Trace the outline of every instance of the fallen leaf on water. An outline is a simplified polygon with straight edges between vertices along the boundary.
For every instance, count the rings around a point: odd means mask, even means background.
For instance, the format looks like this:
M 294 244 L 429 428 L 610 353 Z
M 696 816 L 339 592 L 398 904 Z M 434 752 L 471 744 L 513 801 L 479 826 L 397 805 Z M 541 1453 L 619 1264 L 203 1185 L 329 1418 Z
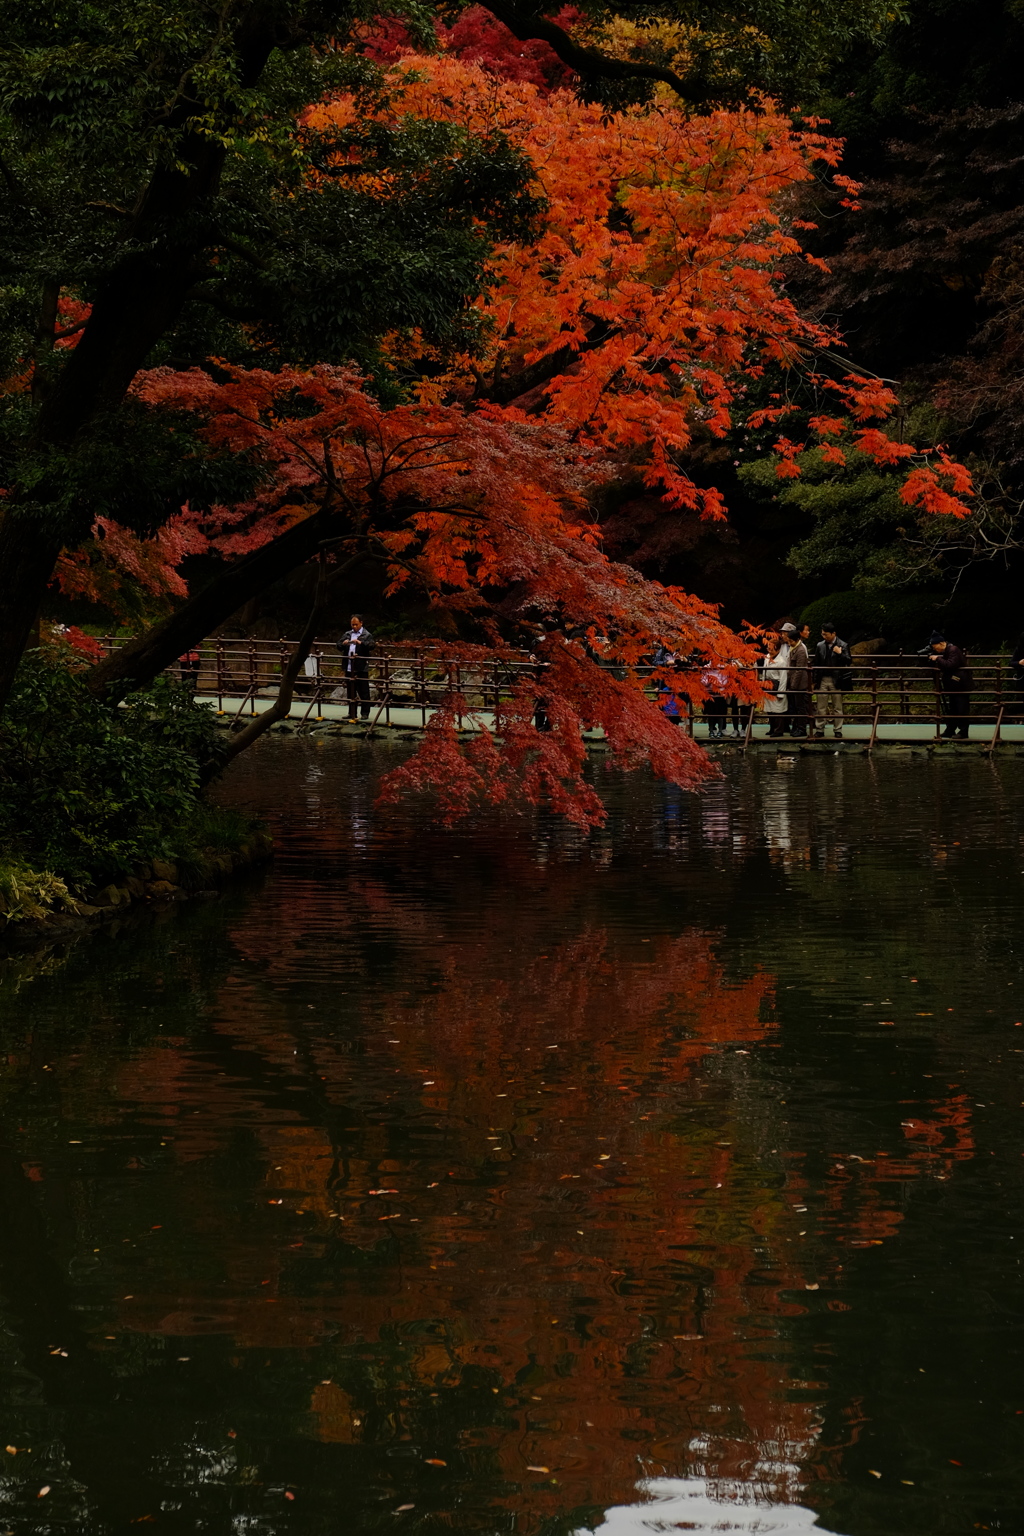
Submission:
M 425 1458 L 425 1464 L 443 1467 L 447 1465 L 446 1461 L 436 1458 Z
M 528 1465 L 526 1470 L 533 1472 L 545 1474 L 549 1473 L 550 1469 L 545 1466 Z
M 880 1479 L 883 1476 L 880 1472 L 873 1469 L 868 1469 L 870 1474 L 875 1477 Z

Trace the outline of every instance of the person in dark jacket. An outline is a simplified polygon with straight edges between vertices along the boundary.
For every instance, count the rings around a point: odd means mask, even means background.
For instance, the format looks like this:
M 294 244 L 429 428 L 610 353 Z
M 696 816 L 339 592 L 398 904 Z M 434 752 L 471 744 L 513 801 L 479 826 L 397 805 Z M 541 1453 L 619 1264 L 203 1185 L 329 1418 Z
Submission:
M 944 739 L 969 739 L 970 696 L 973 685 L 973 678 L 962 649 L 949 641 L 938 631 L 933 631 L 929 641 L 929 662 L 935 667 L 939 677 L 943 698 L 943 713 L 946 718 L 946 725 L 942 735 Z
M 348 703 L 348 719 L 354 721 L 357 717 L 357 702 L 363 720 L 368 720 L 370 711 L 369 659 L 374 645 L 373 637 L 363 624 L 361 616 L 352 614 L 350 629 L 337 640 L 337 648 L 342 656 Z
M 812 678 L 809 655 L 798 627 L 788 622 L 782 626 L 782 633 L 790 645 L 786 686 L 788 731 L 794 737 L 807 736 L 809 727 Z
M 816 724 L 814 733 L 817 738 L 824 738 L 826 722 L 831 718 L 834 739 L 842 739 L 843 722 L 842 693 L 847 690 L 852 674 L 852 657 L 847 643 L 838 638 L 834 623 L 830 619 L 821 625 L 821 639 L 814 648 L 814 686 L 816 694 Z
M 1011 656 L 1011 677 L 1019 692 L 1020 701 L 1018 712 L 1024 714 L 1024 632 L 1018 638 Z

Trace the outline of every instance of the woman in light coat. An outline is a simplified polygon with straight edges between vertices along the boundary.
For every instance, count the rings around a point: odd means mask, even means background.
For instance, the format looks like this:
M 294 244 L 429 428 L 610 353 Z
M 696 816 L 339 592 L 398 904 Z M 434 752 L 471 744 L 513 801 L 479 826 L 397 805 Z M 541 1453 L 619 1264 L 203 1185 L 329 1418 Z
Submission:
M 769 737 L 777 737 L 785 734 L 787 722 L 787 687 L 790 647 L 784 637 L 779 636 L 776 653 L 770 657 L 759 674 L 768 691 L 762 706 L 769 722 Z

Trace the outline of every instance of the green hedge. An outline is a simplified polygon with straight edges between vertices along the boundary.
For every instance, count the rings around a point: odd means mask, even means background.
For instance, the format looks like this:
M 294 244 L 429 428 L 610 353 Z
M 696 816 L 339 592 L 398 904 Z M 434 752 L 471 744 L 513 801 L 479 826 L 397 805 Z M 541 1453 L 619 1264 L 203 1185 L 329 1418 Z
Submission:
M 0 845 L 5 855 L 51 873 L 79 887 L 107 879 L 155 858 L 184 857 L 204 835 L 210 814 L 199 798 L 200 773 L 219 751 L 219 740 L 209 706 L 197 703 L 190 690 L 164 678 L 119 706 L 94 697 L 60 651 L 29 652 L 0 723 Z

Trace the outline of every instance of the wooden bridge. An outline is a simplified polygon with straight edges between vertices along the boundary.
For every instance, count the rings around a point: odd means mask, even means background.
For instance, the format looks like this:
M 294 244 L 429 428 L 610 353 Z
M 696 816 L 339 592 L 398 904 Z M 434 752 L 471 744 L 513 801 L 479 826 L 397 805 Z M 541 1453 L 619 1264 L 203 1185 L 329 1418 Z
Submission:
M 517 681 L 536 681 L 537 665 L 530 657 L 468 661 L 446 657 L 442 645 L 380 644 L 368 662 L 369 715 L 352 730 L 422 730 L 438 708 L 455 698 L 462 701 L 455 712 L 459 727 L 470 732 L 497 723 Z M 843 740 L 863 750 L 890 743 L 926 745 L 939 741 L 950 720 L 943 712 L 943 699 L 935 670 L 919 655 L 901 653 L 854 656 L 852 689 L 841 695 L 844 718 Z M 180 662 L 170 669 L 216 705 L 218 717 L 227 725 L 270 708 L 293 645 L 291 641 L 213 639 L 198 647 L 198 668 Z M 969 718 L 971 742 L 988 749 L 1024 747 L 1024 690 L 1015 679 L 1007 655 L 987 654 L 968 658 L 974 679 Z M 345 729 L 350 712 L 341 656 L 332 641 L 319 641 L 312 650 L 316 675 L 299 678 L 287 725 L 293 730 Z M 737 721 L 731 712 L 723 746 L 748 747 L 761 744 L 768 735 L 769 716 L 743 710 Z M 682 705 L 681 729 L 706 742 L 710 727 L 700 714 Z M 792 750 L 798 739 L 783 737 L 770 743 Z M 111 637 L 103 642 L 109 651 L 123 643 Z

